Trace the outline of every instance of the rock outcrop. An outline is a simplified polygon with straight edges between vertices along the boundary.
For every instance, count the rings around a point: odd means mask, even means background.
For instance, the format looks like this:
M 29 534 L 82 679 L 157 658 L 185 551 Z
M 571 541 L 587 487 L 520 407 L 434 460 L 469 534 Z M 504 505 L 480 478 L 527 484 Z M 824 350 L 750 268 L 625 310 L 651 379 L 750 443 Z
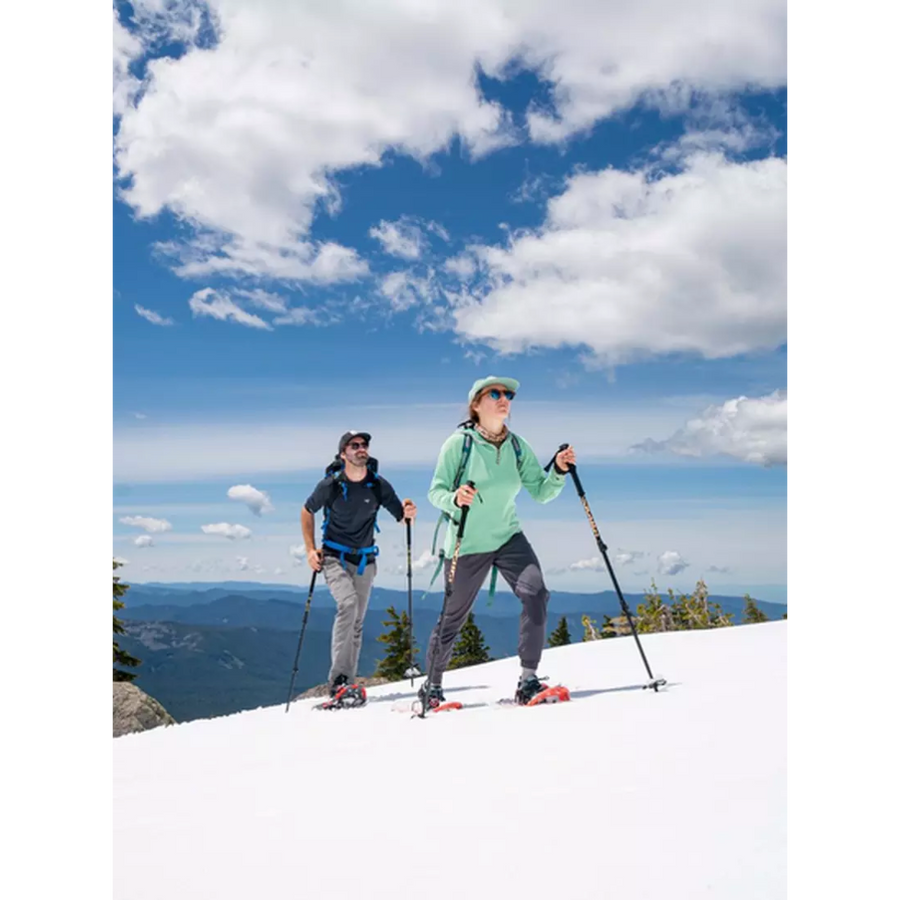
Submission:
M 113 682 L 113 738 L 126 734 L 144 731 L 163 725 L 177 724 L 175 720 L 158 701 L 130 682 Z

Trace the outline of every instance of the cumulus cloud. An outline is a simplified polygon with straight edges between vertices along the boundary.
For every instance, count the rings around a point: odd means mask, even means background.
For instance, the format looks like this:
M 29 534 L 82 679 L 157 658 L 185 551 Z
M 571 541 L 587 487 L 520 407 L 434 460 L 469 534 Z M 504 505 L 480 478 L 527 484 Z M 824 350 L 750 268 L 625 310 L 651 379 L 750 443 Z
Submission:
M 120 523 L 130 526 L 141 528 L 149 533 L 161 533 L 172 529 L 172 525 L 168 520 L 142 516 L 127 516 L 119 519 Z
M 482 284 L 453 299 L 454 328 L 465 340 L 487 344 L 503 354 L 536 348 L 584 347 L 588 359 L 607 366 L 655 355 L 690 353 L 713 359 L 779 347 L 786 339 L 786 160 L 775 158 L 745 163 L 731 162 L 719 154 L 693 155 L 680 172 L 658 176 L 652 170 L 584 172 L 571 176 L 563 193 L 549 201 L 546 221 L 540 229 L 512 234 L 507 245 L 470 247 L 482 266 Z
M 227 496 L 231 499 L 245 503 L 253 514 L 259 516 L 263 513 L 272 511 L 274 508 L 268 493 L 257 489 L 250 485 L 234 485 L 228 489 Z
M 676 551 L 669 550 L 660 554 L 657 560 L 657 571 L 662 574 L 667 575 L 677 575 L 691 565 Z
M 148 533 L 137 537 L 133 542 L 136 547 L 141 548 L 151 547 L 155 545 L 153 539 Z
M 337 175 L 343 170 L 380 165 L 388 152 L 404 154 L 423 163 L 456 140 L 475 158 L 526 137 L 516 131 L 510 112 L 482 94 L 480 75 L 505 81 L 527 68 L 547 86 L 548 100 L 527 110 L 525 129 L 534 142 L 560 142 L 638 101 L 672 108 L 687 96 L 784 85 L 786 69 L 784 0 L 748 0 L 739 4 L 693 0 L 690 9 L 661 0 L 637 0 L 629 5 L 561 0 L 555 4 L 486 0 L 481 3 L 411 4 L 403 0 L 298 4 L 236 0 L 209 0 L 208 5 L 180 0 L 136 0 L 132 33 L 116 36 L 115 104 L 121 114 L 114 155 L 122 198 L 141 217 L 154 217 L 166 209 L 193 230 L 193 237 L 175 249 L 182 274 L 266 275 L 278 278 L 347 280 L 366 269 L 350 248 L 314 243 L 309 236 L 315 215 L 335 213 L 341 201 Z M 146 66 L 139 87 L 129 66 L 142 45 L 165 49 L 161 34 L 178 41 L 184 52 Z
M 201 530 L 206 534 L 219 535 L 230 540 L 240 540 L 249 538 L 252 533 L 251 529 L 239 524 L 222 523 L 218 523 L 202 525 Z
M 605 563 L 602 557 L 598 556 L 594 556 L 586 559 L 579 560 L 569 565 L 568 569 L 576 571 L 581 570 L 600 571 L 605 569 Z
M 248 557 L 242 556 L 237 556 L 236 560 L 238 564 L 238 569 L 241 571 L 246 571 L 249 567 L 249 562 Z
M 633 564 L 636 560 L 641 559 L 646 555 L 641 551 L 618 551 L 614 556 L 614 560 L 617 564 L 625 566 Z
M 708 406 L 700 416 L 690 420 L 670 438 L 660 441 L 649 439 L 633 446 L 632 450 L 642 452 L 655 452 L 668 451 L 682 456 L 697 457 L 719 454 L 724 454 L 744 461 L 769 467 L 787 464 L 787 391 L 776 391 L 769 395 L 758 398 L 738 397 L 718 406 Z

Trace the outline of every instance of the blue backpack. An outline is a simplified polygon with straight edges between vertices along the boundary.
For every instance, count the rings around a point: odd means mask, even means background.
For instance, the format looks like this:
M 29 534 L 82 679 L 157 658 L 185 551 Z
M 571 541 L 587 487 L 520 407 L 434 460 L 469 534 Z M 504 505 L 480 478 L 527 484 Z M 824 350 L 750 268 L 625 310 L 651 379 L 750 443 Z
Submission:
M 373 543 L 372 547 L 355 548 L 325 539 L 326 530 L 330 518 L 331 508 L 341 495 L 347 500 L 347 483 L 344 473 L 344 462 L 338 456 L 325 468 L 325 477 L 331 479 L 331 496 L 324 508 L 322 528 L 322 545 L 338 551 L 341 565 L 345 566 L 347 554 L 360 555 L 360 561 L 357 568 L 357 574 L 362 574 L 365 570 L 368 560 L 378 555 L 378 547 Z M 375 531 L 380 532 L 377 522 L 377 511 L 382 505 L 381 481 L 378 472 L 378 460 L 370 458 L 367 463 L 368 476 L 363 485 L 372 490 L 376 501 L 376 512 Z

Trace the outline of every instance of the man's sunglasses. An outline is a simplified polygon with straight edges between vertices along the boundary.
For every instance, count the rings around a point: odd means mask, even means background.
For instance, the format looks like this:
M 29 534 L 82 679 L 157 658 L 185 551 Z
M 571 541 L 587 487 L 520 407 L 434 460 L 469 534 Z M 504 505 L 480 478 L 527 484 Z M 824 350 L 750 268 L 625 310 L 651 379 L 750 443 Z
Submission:
M 346 447 L 353 450 L 362 449 L 367 449 L 369 445 L 367 441 L 355 441 L 347 444 Z
M 490 398 L 495 401 L 500 400 L 504 395 L 510 402 L 516 397 L 516 392 L 511 390 L 504 390 L 492 389 L 486 393 L 490 396 Z

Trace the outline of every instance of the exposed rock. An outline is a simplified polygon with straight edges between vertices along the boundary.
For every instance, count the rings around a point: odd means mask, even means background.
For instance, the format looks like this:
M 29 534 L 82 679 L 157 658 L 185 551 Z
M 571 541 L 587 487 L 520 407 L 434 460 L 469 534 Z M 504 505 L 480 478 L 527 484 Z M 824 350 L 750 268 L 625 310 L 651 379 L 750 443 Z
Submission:
M 145 731 L 163 725 L 177 724 L 175 720 L 158 701 L 130 682 L 117 682 L 113 681 L 113 736 L 117 737 L 125 734 Z

